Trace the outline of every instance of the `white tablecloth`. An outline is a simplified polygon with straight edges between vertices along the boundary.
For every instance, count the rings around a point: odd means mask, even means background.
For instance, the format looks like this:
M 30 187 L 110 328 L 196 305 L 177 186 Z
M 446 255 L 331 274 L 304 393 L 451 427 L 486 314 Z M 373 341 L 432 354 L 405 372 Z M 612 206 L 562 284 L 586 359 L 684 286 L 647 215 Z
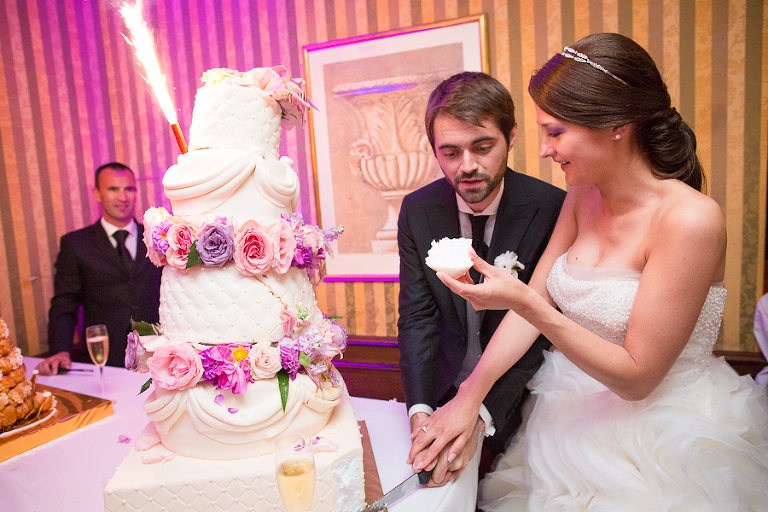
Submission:
M 148 421 L 141 407 L 146 395 L 137 395 L 148 375 L 130 372 L 119 368 L 105 367 L 105 396 L 113 401 L 114 415 L 87 426 L 0 463 L 0 510 L 11 512 L 95 512 L 103 510 L 102 489 L 133 445 L 118 442 L 121 435 L 134 439 Z M 403 403 L 352 397 L 352 402 L 358 419 L 366 422 L 383 490 L 388 491 L 413 473 L 405 462 L 410 445 L 408 415 Z M 474 511 L 474 495 L 476 491 L 476 468 L 464 472 L 458 481 L 441 488 L 421 488 L 391 508 L 390 512 L 424 511 Z M 97 371 L 93 365 L 73 363 L 73 368 L 95 369 L 93 373 L 71 372 L 67 374 L 38 378 L 38 383 L 93 396 L 101 396 L 102 390 Z M 30 374 L 40 359 L 27 357 L 25 363 Z

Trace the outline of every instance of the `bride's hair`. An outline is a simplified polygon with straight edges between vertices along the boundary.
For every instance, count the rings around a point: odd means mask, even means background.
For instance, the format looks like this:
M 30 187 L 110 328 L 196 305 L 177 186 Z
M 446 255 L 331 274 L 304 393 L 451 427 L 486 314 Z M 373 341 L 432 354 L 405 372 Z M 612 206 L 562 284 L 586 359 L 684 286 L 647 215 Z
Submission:
M 704 189 L 704 173 L 696 153 L 696 139 L 694 133 L 671 104 L 669 92 L 652 58 L 642 47 L 632 40 L 619 34 L 603 33 L 585 37 L 551 58 L 530 80 L 528 91 L 536 105 L 551 116 L 570 123 L 594 129 L 606 129 L 630 124 L 634 126 L 633 132 L 638 145 L 647 157 L 656 177 L 678 179 L 698 190 Z

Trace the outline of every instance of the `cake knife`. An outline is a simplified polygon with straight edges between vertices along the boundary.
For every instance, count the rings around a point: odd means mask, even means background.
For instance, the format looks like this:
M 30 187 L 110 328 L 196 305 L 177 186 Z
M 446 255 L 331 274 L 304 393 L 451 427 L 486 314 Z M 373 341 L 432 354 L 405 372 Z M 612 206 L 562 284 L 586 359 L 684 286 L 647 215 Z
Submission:
M 383 496 L 371 504 L 365 507 L 361 512 L 382 512 L 409 493 L 428 483 L 433 472 L 431 471 L 422 471 L 412 475 L 388 492 Z

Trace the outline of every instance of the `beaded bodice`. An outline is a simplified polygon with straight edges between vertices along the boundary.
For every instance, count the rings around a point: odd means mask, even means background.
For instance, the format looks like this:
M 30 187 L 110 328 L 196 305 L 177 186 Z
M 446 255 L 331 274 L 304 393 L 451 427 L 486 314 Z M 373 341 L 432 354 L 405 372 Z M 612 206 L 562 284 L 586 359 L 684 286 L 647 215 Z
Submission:
M 565 253 L 555 263 L 547 281 L 547 287 L 550 295 L 567 317 L 581 326 L 611 342 L 622 345 L 626 334 L 630 313 L 638 287 L 641 273 L 636 271 L 590 268 L 567 265 Z M 685 348 L 671 370 L 670 374 L 689 371 L 696 373 L 706 367 L 708 360 L 718 336 L 727 291 L 721 285 L 714 285 L 710 289 L 695 327 Z

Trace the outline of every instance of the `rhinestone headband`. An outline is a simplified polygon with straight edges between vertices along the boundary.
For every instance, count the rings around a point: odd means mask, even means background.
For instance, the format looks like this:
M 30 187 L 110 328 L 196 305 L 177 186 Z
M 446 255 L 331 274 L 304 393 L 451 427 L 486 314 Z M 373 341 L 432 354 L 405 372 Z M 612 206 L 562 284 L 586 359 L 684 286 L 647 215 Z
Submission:
M 620 82 L 626 85 L 626 82 L 599 64 L 591 61 L 587 55 L 579 52 L 567 46 L 565 46 L 561 55 L 567 58 L 573 59 L 578 62 L 586 63 L 590 65 L 594 68 L 601 71 L 615 79 Z

